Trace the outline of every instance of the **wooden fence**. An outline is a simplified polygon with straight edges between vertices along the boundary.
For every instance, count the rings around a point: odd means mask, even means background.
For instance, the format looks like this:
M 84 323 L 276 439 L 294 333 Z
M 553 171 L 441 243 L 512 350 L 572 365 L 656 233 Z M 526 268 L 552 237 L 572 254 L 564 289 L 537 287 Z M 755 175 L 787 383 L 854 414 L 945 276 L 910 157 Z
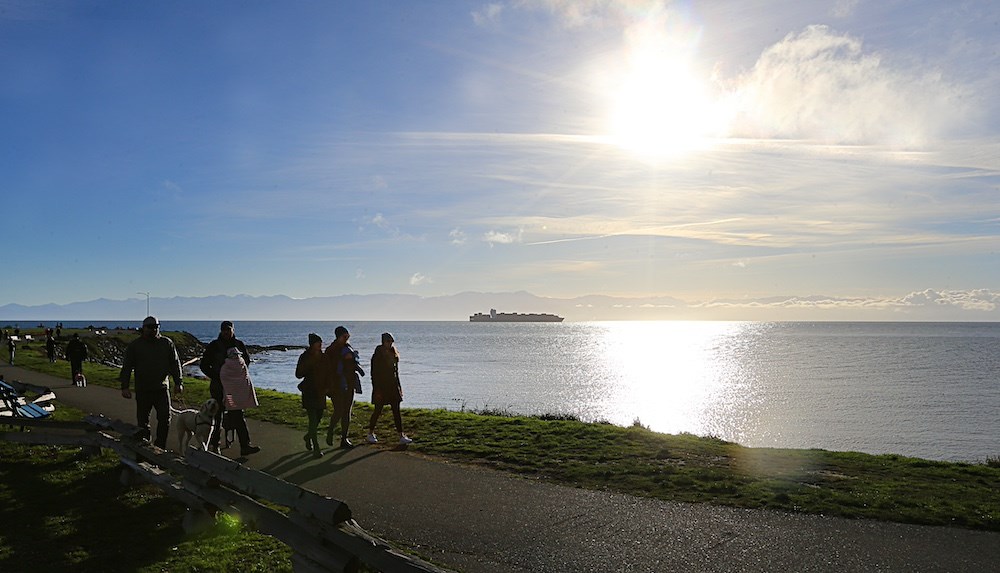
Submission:
M 242 521 L 290 546 L 293 551 L 293 569 L 299 573 L 356 571 L 361 564 L 384 573 L 447 573 L 443 569 L 397 551 L 388 543 L 364 531 L 351 517 L 351 511 L 345 503 L 290 483 L 211 452 L 189 449 L 186 458 L 155 447 L 137 438 L 139 427 L 93 414 L 81 422 L 0 418 L 0 428 L 3 424 L 32 427 L 31 432 L 0 432 L 0 439 L 18 443 L 82 447 L 99 453 L 100 449 L 113 449 L 120 458 L 123 467 L 121 479 L 127 485 L 139 480 L 153 484 L 189 508 L 184 518 L 185 530 L 194 531 L 211 525 L 218 511 L 238 515 Z M 260 502 L 287 508 L 287 514 Z

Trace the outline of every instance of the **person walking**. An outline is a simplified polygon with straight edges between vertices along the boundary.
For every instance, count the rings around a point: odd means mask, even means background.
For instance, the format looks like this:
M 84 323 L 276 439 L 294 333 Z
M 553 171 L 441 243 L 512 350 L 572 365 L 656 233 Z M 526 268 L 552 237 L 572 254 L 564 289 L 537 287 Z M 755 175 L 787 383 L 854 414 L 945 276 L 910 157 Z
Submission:
M 354 447 L 348 438 L 351 413 L 355 393 L 361 393 L 361 387 L 359 377 L 365 374 L 358 362 L 358 354 L 349 343 L 350 333 L 344 326 L 338 326 L 335 330 L 336 340 L 326 349 L 325 354 L 332 363 L 334 370 L 334 383 L 330 395 L 333 402 L 334 411 L 331 417 L 326 440 L 327 444 L 333 446 L 334 432 L 339 420 L 341 428 L 341 434 L 340 447 L 346 449 Z
M 209 389 L 211 397 L 217 400 L 221 406 L 225 403 L 224 389 L 221 379 L 221 370 L 228 356 L 228 350 L 235 347 L 242 356 L 244 363 L 248 364 L 252 361 L 244 343 L 236 338 L 234 324 L 227 320 L 221 323 L 219 336 L 207 345 L 199 364 L 201 370 L 210 380 Z M 246 456 L 259 452 L 260 448 L 249 443 L 249 433 L 246 427 L 241 411 L 231 422 L 242 423 L 242 427 L 234 427 L 241 440 L 241 456 Z M 215 453 L 219 453 L 219 444 L 223 429 L 225 409 L 220 407 L 215 419 L 213 429 L 209 439 L 209 450 Z
M 378 442 L 375 429 L 378 420 L 386 405 L 390 405 L 396 431 L 399 436 L 399 445 L 408 445 L 413 441 L 403 432 L 400 408 L 402 393 L 398 370 L 399 354 L 394 345 L 394 338 L 389 332 L 381 334 L 381 344 L 375 348 L 371 361 L 370 371 L 372 386 L 372 401 L 374 408 L 368 426 L 367 442 L 373 444 Z
M 241 447 L 241 454 L 256 453 L 250 450 L 259 449 L 251 444 L 249 432 L 244 415 L 244 409 L 259 407 L 259 403 L 249 374 L 248 367 L 237 347 L 230 347 L 227 351 L 227 357 L 220 370 L 220 380 L 222 384 L 224 400 L 223 404 L 225 411 L 223 422 L 224 429 L 232 429 L 236 434 Z M 228 438 L 226 444 L 230 443 Z
M 157 422 L 156 437 L 153 443 L 157 447 L 165 449 L 169 431 L 170 411 L 170 394 L 167 380 L 168 376 L 173 379 L 176 393 L 183 393 L 183 383 L 180 361 L 173 340 L 160 335 L 158 320 L 151 315 L 143 319 L 141 335 L 127 345 L 119 377 L 122 398 L 131 399 L 130 380 L 134 370 L 137 423 L 143 433 L 143 438 L 149 439 L 150 435 L 149 417 L 151 410 L 156 409 Z
M 66 358 L 70 361 L 71 371 L 71 378 L 76 384 L 78 380 L 78 376 L 82 378 L 82 364 L 89 356 L 89 352 L 87 346 L 80 338 L 79 333 L 74 333 L 67 344 L 66 351 Z
M 16 345 L 13 337 L 8 337 L 9 364 L 12 365 L 14 364 L 14 360 L 16 348 Z
M 313 457 L 318 458 L 323 455 L 318 439 L 318 428 L 323 416 L 326 406 L 327 395 L 331 390 L 334 374 L 333 365 L 323 351 L 321 337 L 311 332 L 308 336 L 309 346 L 300 356 L 296 365 L 295 376 L 303 381 L 297 386 L 302 394 L 302 404 L 307 413 L 308 423 L 307 433 L 303 437 L 307 451 L 312 451 Z
M 45 345 L 47 358 L 50 363 L 54 363 L 56 359 L 55 354 L 55 348 L 56 344 L 51 332 L 47 332 L 46 337 Z

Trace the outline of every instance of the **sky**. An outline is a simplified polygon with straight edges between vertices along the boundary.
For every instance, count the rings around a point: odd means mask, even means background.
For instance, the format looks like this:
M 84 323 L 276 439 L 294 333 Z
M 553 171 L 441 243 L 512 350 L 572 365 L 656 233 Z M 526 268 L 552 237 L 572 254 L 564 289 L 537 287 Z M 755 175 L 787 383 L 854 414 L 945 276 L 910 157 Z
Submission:
M 286 295 L 297 298 L 396 292 L 430 297 L 460 293 L 525 291 L 558 299 L 594 294 L 628 297 L 668 296 L 694 303 L 795 305 L 819 296 L 853 305 L 886 303 L 940 308 L 955 320 L 1000 320 L 1000 8 L 995 1 L 785 0 L 685 2 L 603 0 L 378 2 L 0 0 L 0 215 L 5 233 L 0 302 L 28 305 L 151 296 Z

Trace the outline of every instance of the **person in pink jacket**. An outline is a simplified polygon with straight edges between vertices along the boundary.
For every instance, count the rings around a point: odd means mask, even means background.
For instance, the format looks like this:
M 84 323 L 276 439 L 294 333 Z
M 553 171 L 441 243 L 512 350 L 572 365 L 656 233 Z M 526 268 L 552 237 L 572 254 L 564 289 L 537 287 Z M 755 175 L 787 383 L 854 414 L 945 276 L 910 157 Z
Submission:
M 248 367 L 238 347 L 232 347 L 227 350 L 227 357 L 220 369 L 219 374 L 223 389 L 223 406 L 225 410 L 223 421 L 224 428 L 234 430 L 240 443 L 241 455 L 245 455 L 259 451 L 259 447 L 252 445 L 244 416 L 244 409 L 260 406 L 249 374 Z

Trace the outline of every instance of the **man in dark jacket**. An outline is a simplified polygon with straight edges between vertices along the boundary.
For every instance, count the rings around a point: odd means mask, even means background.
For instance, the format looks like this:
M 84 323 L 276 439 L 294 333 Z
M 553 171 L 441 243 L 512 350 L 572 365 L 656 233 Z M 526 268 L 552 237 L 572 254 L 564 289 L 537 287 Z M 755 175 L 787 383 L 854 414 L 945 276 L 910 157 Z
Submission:
M 78 333 L 73 333 L 71 340 L 67 343 L 66 352 L 66 358 L 70 361 L 71 369 L 71 379 L 76 382 L 77 374 L 82 374 L 82 363 L 89 357 L 89 353 L 86 344 L 82 342 Z
M 228 348 L 237 348 L 248 366 L 252 360 L 244 343 L 235 337 L 234 324 L 227 320 L 221 323 L 219 336 L 207 345 L 200 362 L 200 369 L 210 380 L 209 388 L 211 396 L 217 400 L 220 405 L 209 441 L 209 450 L 219 454 L 219 445 L 223 430 L 222 425 L 224 413 L 224 392 L 220 373 L 227 356 Z M 239 436 L 241 444 L 241 455 L 245 456 L 259 452 L 260 448 L 249 443 L 249 435 L 241 412 L 235 428 Z
M 140 337 L 132 341 L 127 347 L 119 377 L 122 397 L 131 400 L 132 394 L 129 388 L 130 380 L 133 370 L 135 375 L 135 388 L 138 426 L 145 431 L 146 438 L 150 435 L 149 415 L 152 409 L 156 409 L 157 421 L 157 430 L 154 445 L 165 449 L 169 430 L 170 410 L 170 397 L 167 379 L 169 375 L 174 381 L 175 391 L 179 393 L 183 392 L 183 385 L 180 361 L 173 340 L 160 335 L 158 321 L 154 316 L 144 318 Z
M 352 407 L 355 393 L 361 393 L 361 384 L 358 376 L 365 376 L 364 371 L 358 363 L 358 354 L 349 343 L 350 334 L 347 328 L 343 326 L 336 326 L 335 331 L 336 340 L 324 351 L 334 371 L 334 383 L 330 393 L 334 408 L 334 412 L 331 417 L 326 440 L 328 445 L 333 445 L 334 437 L 334 432 L 339 421 L 341 429 L 340 447 L 346 449 L 352 448 L 353 444 L 348 438 Z

